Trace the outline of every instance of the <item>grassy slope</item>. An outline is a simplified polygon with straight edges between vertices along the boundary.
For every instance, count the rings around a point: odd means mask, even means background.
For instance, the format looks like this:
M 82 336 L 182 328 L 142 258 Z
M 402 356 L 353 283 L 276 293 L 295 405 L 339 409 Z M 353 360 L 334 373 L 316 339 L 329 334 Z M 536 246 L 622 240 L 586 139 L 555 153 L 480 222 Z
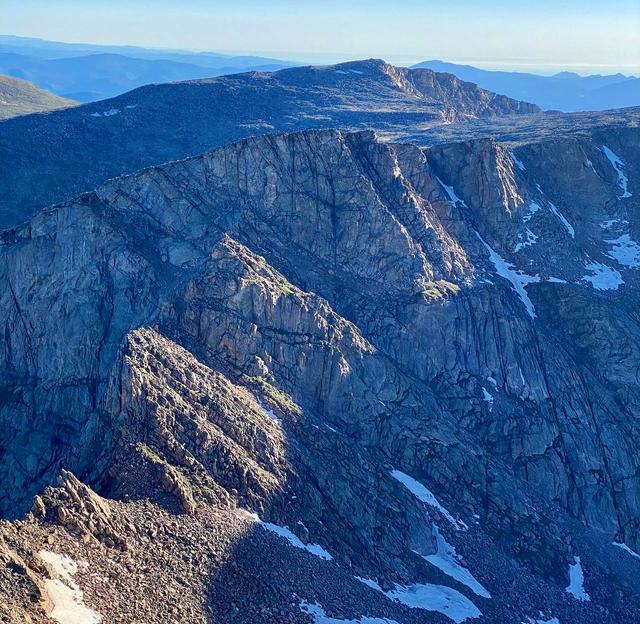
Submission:
M 36 112 L 40 112 L 69 107 L 76 105 L 75 101 L 63 98 L 38 88 L 29 82 L 0 74 L 0 120 Z

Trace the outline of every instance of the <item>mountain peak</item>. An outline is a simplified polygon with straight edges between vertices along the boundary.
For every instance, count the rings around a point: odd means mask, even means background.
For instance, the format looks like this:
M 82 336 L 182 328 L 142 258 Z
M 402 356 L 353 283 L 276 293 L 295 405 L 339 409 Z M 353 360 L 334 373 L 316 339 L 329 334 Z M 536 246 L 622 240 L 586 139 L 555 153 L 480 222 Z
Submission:
M 13 124 L 6 122 L 0 129 L 0 185 L 17 189 L 14 196 L 0 195 L 0 224 L 16 223 L 33 210 L 53 201 L 65 200 L 74 193 L 90 190 L 108 178 L 143 167 L 190 156 L 243 137 L 270 132 L 335 126 L 346 130 L 369 128 L 398 136 L 458 120 L 537 112 L 537 107 L 489 92 L 445 74 L 395 67 L 379 59 L 368 59 L 329 66 L 294 67 L 272 72 L 247 73 L 141 87 L 119 97 L 48 115 L 42 118 Z M 15 168 L 13 153 L 3 153 L 2 145 L 21 144 L 21 152 L 29 166 Z M 93 157 L 87 162 L 82 155 L 89 146 Z M 52 184 L 38 184 L 44 175 Z M 78 175 L 68 176 L 69 170 L 78 171 Z

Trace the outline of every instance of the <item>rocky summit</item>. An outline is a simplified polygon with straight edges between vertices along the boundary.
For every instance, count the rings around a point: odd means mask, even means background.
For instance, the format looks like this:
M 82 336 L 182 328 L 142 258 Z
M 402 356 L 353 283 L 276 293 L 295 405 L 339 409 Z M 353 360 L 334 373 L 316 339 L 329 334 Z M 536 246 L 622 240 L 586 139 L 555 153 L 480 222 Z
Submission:
M 506 144 L 485 137 L 425 147 L 382 141 L 371 131 L 310 130 L 248 138 L 197 156 L 113 179 L 3 232 L 0 249 L 0 563 L 0 621 L 37 623 L 398 624 L 473 622 L 492 624 L 631 624 L 640 620 L 640 385 L 640 319 L 637 312 L 640 277 L 640 128 L 618 125 L 583 127 L 580 133 Z M 385 72 L 411 95 L 426 88 L 414 75 Z M 346 67 L 323 72 L 332 85 L 357 70 Z M 247 75 L 229 82 L 275 80 Z M 283 85 L 301 71 L 280 72 Z M 82 123 L 112 123 L 89 116 Z

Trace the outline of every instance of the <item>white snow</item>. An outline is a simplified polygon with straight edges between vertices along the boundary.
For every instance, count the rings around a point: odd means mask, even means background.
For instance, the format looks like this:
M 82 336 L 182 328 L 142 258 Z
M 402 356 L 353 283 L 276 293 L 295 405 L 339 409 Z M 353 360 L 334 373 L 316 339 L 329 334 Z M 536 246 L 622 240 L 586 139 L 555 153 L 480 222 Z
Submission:
M 436 541 L 437 553 L 422 557 L 452 578 L 465 585 L 475 593 L 480 596 L 486 598 L 491 598 L 491 594 L 482 586 L 467 568 L 462 565 L 453 545 L 449 544 L 439 530 L 437 525 L 433 524 L 433 534 Z
M 362 583 L 370 587 L 371 588 L 381 592 L 384 593 L 384 591 L 376 581 L 372 579 L 367 578 L 359 577 L 356 576 L 355 578 Z
M 421 483 L 401 471 L 393 469 L 390 475 L 400 482 L 417 498 L 422 502 L 438 510 L 449 522 L 455 529 L 460 530 L 467 527 L 464 522 L 458 521 L 440 504 L 432 492 Z
M 584 576 L 579 556 L 574 556 L 574 563 L 569 565 L 569 576 L 570 582 L 566 589 L 566 592 L 574 596 L 577 600 L 584 601 L 589 601 L 590 599 L 584 588 Z
M 613 542 L 613 545 L 625 551 L 635 558 L 640 559 L 640 554 L 637 553 L 630 548 L 630 547 L 623 543 Z
M 585 268 L 593 274 L 584 276 L 581 280 L 590 282 L 593 288 L 600 290 L 617 290 L 624 282 L 620 273 L 611 267 L 597 262 L 591 261 L 585 264 Z
M 490 376 L 486 378 L 488 382 L 489 382 L 493 385 L 496 390 L 498 386 L 497 381 L 494 377 Z
M 305 544 L 286 526 L 282 526 L 267 522 L 261 520 L 257 514 L 250 512 L 244 512 L 266 530 L 271 532 L 287 540 L 293 546 L 305 550 L 311 554 L 325 560 L 332 560 L 332 556 L 324 548 L 318 544 Z
M 511 157 L 514 163 L 521 171 L 525 171 L 525 167 L 521 160 L 518 159 L 513 152 L 510 152 Z
M 602 222 L 600 225 L 601 228 L 606 230 L 611 228 L 620 223 L 625 225 L 629 222 L 628 221 L 619 219 L 613 219 Z
M 102 618 L 99 614 L 85 606 L 83 592 L 75 581 L 75 575 L 78 570 L 78 564 L 70 557 L 49 551 L 42 550 L 37 555 L 50 567 L 56 578 L 45 580 L 45 589 L 53 605 L 53 609 L 50 615 L 58 624 L 97 624 L 101 622 Z
M 447 194 L 451 202 L 454 206 L 459 202 L 466 207 L 465 201 L 458 197 L 453 187 L 445 184 L 440 178 L 436 176 L 436 178 Z
M 330 617 L 326 613 L 322 606 L 317 603 L 309 603 L 305 601 L 301 601 L 299 606 L 302 611 L 314 617 L 314 624 L 398 624 L 395 620 L 391 620 L 386 618 L 381 618 L 361 617 L 356 620 L 350 619 L 348 620 Z
M 556 206 L 548 198 L 538 183 L 536 183 L 536 187 L 539 193 L 545 197 L 549 210 L 558 218 L 569 235 L 573 238 L 575 238 L 575 230 L 568 220 L 564 216 Z M 542 208 L 537 202 L 531 202 L 530 214 L 529 217 Z M 535 206 L 535 209 L 532 213 L 531 209 Z M 525 217 L 524 221 L 528 221 L 528 217 Z
M 469 618 L 476 618 L 482 615 L 479 609 L 467 598 L 459 592 L 447 586 L 431 584 L 415 584 L 407 586 L 396 584 L 394 590 L 384 591 L 374 580 L 355 577 L 360 581 L 370 587 L 382 593 L 390 599 L 409 607 L 442 613 L 458 624 Z
M 347 75 L 347 72 L 342 70 L 335 70 L 335 73 L 343 75 Z
M 101 112 L 97 112 L 91 113 L 91 116 L 96 117 L 102 117 L 100 116 L 108 117 L 119 114 L 120 113 L 120 109 L 114 108 Z
M 528 228 L 527 228 L 525 232 L 526 239 L 522 240 L 522 234 L 518 234 L 519 241 L 514 248 L 514 252 L 520 252 L 523 248 L 534 245 L 538 239 L 538 236 L 534 233 Z
M 488 403 L 490 404 L 490 410 L 494 401 L 494 397 L 488 392 L 486 388 L 482 387 L 483 396 L 483 400 Z
M 560 624 L 560 622 L 556 617 L 547 620 L 527 618 L 527 622 L 523 622 L 522 624 Z
M 270 419 L 279 425 L 282 425 L 282 421 L 275 414 L 272 410 L 259 403 L 259 405 L 265 415 Z
M 535 308 L 526 291 L 526 286 L 531 283 L 541 282 L 539 276 L 531 276 L 526 274 L 515 268 L 515 266 L 505 260 L 477 233 L 482 243 L 489 252 L 490 259 L 499 275 L 510 282 L 531 318 L 535 318 Z
M 526 223 L 530 220 L 532 216 L 542 209 L 541 207 L 538 203 L 534 201 L 530 201 L 529 206 L 528 213 L 523 217 L 523 221 Z
M 565 229 L 572 238 L 575 238 L 575 231 L 573 227 L 569 222 L 559 210 L 553 203 L 549 201 L 548 204 L 550 209 L 556 217 L 560 220 L 563 225 Z
M 620 264 L 627 267 L 634 268 L 640 267 L 640 245 L 627 234 L 624 234 L 615 239 L 609 239 L 604 242 L 612 246 L 612 248 L 607 255 L 615 260 Z
M 604 145 L 602 147 L 605 155 L 618 174 L 618 184 L 623 192 L 620 198 L 627 198 L 633 196 L 628 190 L 628 179 L 623 170 L 625 165 L 621 159 L 611 149 Z

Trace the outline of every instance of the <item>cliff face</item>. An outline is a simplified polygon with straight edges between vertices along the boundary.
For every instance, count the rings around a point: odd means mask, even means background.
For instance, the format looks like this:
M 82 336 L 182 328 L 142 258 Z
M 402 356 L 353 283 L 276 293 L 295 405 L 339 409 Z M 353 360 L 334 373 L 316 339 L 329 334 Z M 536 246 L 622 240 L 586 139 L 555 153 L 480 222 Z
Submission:
M 46 490 L 23 525 L 4 523 L 8 547 L 33 573 L 24 540 L 51 540 L 110 574 L 121 564 L 132 579 L 151 578 L 164 587 L 177 543 L 188 543 L 192 566 L 182 572 L 196 596 L 178 603 L 192 621 L 304 622 L 319 609 L 348 621 L 368 615 L 408 624 L 423 621 L 483 617 L 485 621 L 633 622 L 638 616 L 637 558 L 613 542 L 640 549 L 640 517 L 638 437 L 640 332 L 636 310 L 640 248 L 637 218 L 639 130 L 596 129 L 587 136 L 522 145 L 513 151 L 488 139 L 427 148 L 379 143 L 371 132 L 314 131 L 249 139 L 191 159 L 141 171 L 41 213 L 4 234 L 0 254 L 2 329 L 0 343 L 0 510 L 5 517 L 21 517 L 65 468 L 109 500 L 104 508 L 66 472 L 59 488 Z M 115 595 L 92 593 L 93 606 L 108 621 L 160 621 L 168 612 L 162 597 L 126 611 L 133 580 Z M 152 526 L 162 535 L 152 548 L 157 561 L 145 563 L 138 526 Z M 583 573 L 588 602 L 565 590 L 577 565 Z M 114 548 L 113 565 L 98 554 Z M 88 535 L 79 551 L 73 535 Z
M 249 73 L 178 83 L 149 85 L 115 98 L 44 116 L 33 116 L 0 124 L 0 187 L 6 190 L 0 196 L 0 228 L 9 227 L 22 222 L 37 210 L 90 190 L 112 177 L 131 173 L 141 168 L 195 155 L 242 138 L 277 131 L 291 131 L 311 128 L 376 129 L 405 133 L 464 119 L 484 118 L 512 113 L 517 115 L 538 111 L 537 107 L 488 92 L 447 74 L 397 68 L 376 59 L 323 67 L 294 68 L 271 73 Z

